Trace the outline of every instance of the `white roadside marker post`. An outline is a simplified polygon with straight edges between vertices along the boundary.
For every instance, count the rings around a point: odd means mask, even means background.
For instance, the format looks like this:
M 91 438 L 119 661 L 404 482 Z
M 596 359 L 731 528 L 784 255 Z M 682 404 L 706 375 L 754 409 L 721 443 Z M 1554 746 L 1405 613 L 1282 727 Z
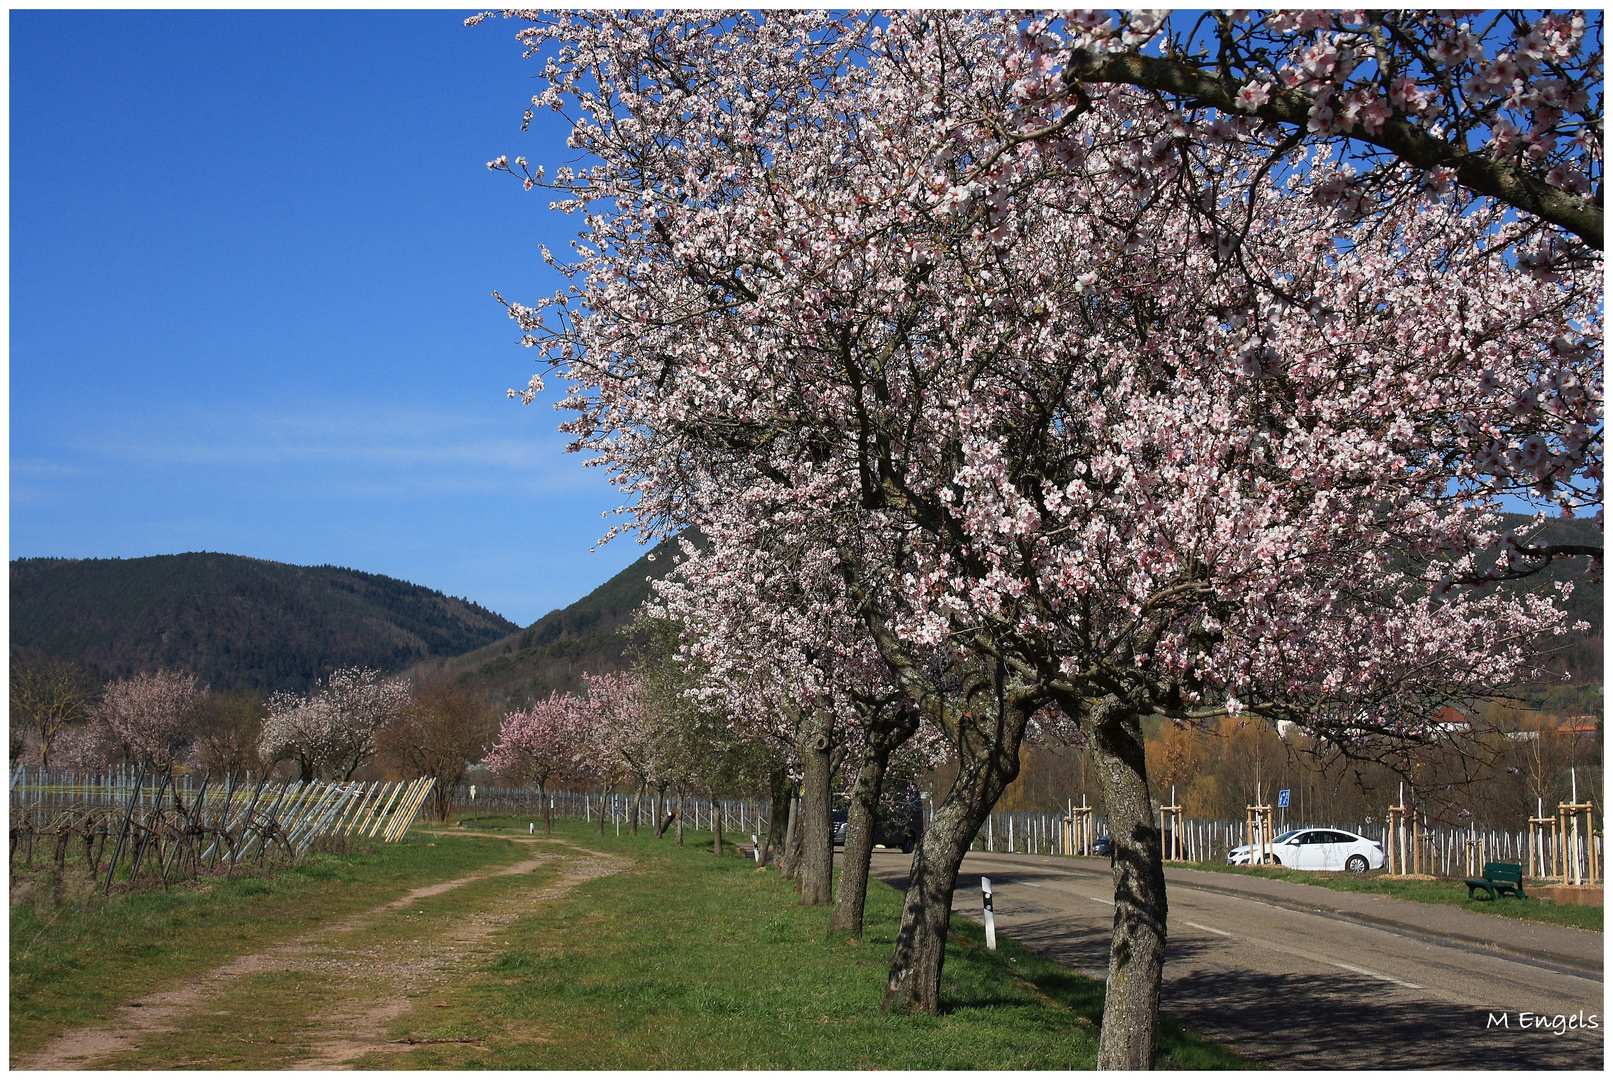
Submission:
M 535 822 L 529 822 L 529 835 L 535 834 Z
M 989 877 L 981 877 L 981 887 L 983 895 L 983 911 L 986 941 L 988 949 L 996 950 L 996 941 L 994 915 L 992 899 L 991 883 Z
M 759 839 L 757 834 L 751 834 L 753 843 L 753 860 L 759 864 L 760 862 L 760 846 Z

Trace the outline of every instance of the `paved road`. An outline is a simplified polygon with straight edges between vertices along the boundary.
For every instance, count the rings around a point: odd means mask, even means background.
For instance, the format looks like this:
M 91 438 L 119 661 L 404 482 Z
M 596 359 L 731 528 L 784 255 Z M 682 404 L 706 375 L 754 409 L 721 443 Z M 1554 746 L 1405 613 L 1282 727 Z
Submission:
M 1565 1068 L 1602 1070 L 1604 1058 L 1603 947 L 1601 934 L 1305 885 L 1173 868 L 1167 871 L 1170 911 L 1163 1008 L 1182 1021 L 1258 1060 L 1284 1068 Z M 1100 980 L 1106 975 L 1113 911 L 1108 861 L 976 853 L 964 859 L 954 910 L 980 920 L 979 876 L 991 877 L 998 931 Z M 1595 1030 L 1520 1029 L 1520 1013 L 1596 1017 Z M 872 872 L 903 889 L 911 857 L 876 849 Z M 1509 1027 L 1488 1027 L 1489 1015 L 1505 1012 Z

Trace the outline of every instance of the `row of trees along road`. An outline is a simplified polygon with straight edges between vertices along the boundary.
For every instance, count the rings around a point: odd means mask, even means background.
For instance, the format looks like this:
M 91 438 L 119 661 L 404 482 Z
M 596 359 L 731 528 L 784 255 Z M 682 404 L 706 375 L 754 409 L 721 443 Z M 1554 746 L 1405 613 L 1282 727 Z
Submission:
M 1538 649 L 1567 627 L 1559 596 L 1489 587 L 1594 548 L 1542 545 L 1498 528 L 1499 499 L 1517 495 L 1569 515 L 1601 505 L 1600 25 L 1581 15 L 1507 16 L 1481 24 L 1428 13 L 1213 13 L 1197 28 L 1146 15 L 1025 16 L 991 13 L 701 15 L 641 12 L 534 15 L 519 35 L 544 84 L 531 107 L 566 112 L 582 162 L 547 173 L 519 158 L 492 161 L 580 217 L 582 237 L 569 261 L 545 252 L 570 285 L 538 304 L 506 303 L 543 365 L 519 396 L 532 401 L 549 373 L 567 381 L 565 430 L 628 492 L 627 528 L 648 539 L 697 525 L 709 539 L 666 612 L 723 630 L 690 638 L 691 655 L 761 737 L 794 746 L 804 776 L 802 873 L 826 863 L 824 778 L 840 753 L 868 756 L 929 723 L 959 761 L 958 777 L 917 851 L 884 1001 L 890 1009 L 937 1011 L 953 880 L 970 839 L 1016 771 L 1027 728 L 1067 735 L 1089 746 L 1115 837 L 1115 921 L 1099 1067 L 1147 1067 L 1152 1060 L 1168 911 L 1139 718 L 1286 720 L 1366 760 L 1423 737 L 1437 707 L 1477 699 L 1533 674 Z

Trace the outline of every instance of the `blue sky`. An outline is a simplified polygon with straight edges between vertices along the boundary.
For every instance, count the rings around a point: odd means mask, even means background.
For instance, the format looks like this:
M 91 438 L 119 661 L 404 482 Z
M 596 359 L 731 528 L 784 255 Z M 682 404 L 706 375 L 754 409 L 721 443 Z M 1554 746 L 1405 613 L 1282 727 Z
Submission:
M 571 219 L 547 211 L 548 195 L 485 168 L 501 152 L 553 168 L 572 159 L 559 118 L 543 112 L 523 136 L 520 117 L 537 84 L 506 20 L 463 28 L 463 14 L 439 12 L 11 12 L 10 556 L 99 557 L 214 550 L 302 564 L 331 563 L 391 575 L 473 599 L 523 624 L 588 592 L 643 553 L 630 539 L 590 553 L 616 500 L 603 474 L 564 452 L 547 399 L 526 408 L 505 398 L 505 388 L 524 385 L 534 365 L 490 291 L 529 301 L 557 286 L 537 255 L 540 242 L 562 251 L 575 232 Z

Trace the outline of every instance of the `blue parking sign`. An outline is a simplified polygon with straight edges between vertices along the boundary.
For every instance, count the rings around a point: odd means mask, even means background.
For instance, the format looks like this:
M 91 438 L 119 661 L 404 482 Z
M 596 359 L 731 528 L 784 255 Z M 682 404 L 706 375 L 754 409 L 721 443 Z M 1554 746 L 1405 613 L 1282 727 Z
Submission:
M 1278 794 L 1278 808 L 1287 808 L 1289 804 L 1290 789 L 1281 789 Z

